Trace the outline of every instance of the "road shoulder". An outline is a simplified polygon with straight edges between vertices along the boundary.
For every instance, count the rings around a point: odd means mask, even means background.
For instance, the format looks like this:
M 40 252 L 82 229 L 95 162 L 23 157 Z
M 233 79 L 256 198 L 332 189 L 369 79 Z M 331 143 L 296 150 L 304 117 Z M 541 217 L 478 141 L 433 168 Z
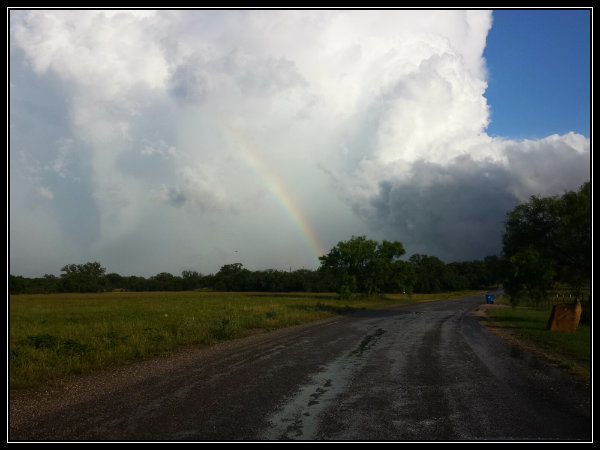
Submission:
M 561 369 L 567 376 L 571 377 L 574 383 L 589 387 L 590 383 L 590 372 L 575 361 L 569 361 L 569 367 L 564 367 L 564 356 L 558 354 L 550 349 L 542 348 L 530 339 L 517 333 L 514 329 L 500 325 L 496 320 L 495 322 L 491 316 L 495 308 L 509 308 L 512 306 L 499 304 L 481 304 L 473 311 L 473 315 L 477 317 L 480 323 L 484 325 L 489 331 L 500 338 L 512 347 L 521 349 L 533 355 L 543 364 L 549 367 Z

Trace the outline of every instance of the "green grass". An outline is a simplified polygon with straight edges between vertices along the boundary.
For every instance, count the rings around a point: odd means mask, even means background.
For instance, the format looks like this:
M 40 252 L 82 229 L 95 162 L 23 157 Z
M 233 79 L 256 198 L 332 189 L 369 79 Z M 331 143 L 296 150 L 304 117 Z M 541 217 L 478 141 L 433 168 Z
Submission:
M 520 340 L 536 349 L 555 363 L 569 370 L 576 375 L 589 381 L 591 362 L 591 326 L 580 323 L 577 330 L 573 333 L 551 331 L 547 329 L 547 325 L 551 310 L 540 310 L 528 307 L 507 307 L 491 307 L 487 312 L 486 323 L 494 327 L 499 327 L 508 331 Z
M 462 296 L 471 292 L 459 292 L 451 294 L 392 295 L 369 299 L 361 296 L 340 300 L 336 294 L 280 293 L 227 293 L 191 292 L 121 292 L 90 294 L 13 295 L 9 299 L 9 385 L 11 389 L 35 386 L 70 375 L 88 373 L 127 362 L 168 353 L 189 346 L 207 346 L 217 342 L 296 325 L 360 309 L 383 307 L 394 304 Z

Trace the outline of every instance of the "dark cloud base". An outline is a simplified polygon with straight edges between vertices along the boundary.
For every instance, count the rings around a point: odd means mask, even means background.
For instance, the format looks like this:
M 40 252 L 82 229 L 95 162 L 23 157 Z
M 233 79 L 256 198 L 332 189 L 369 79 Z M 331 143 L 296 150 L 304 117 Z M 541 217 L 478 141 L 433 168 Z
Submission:
M 371 198 L 368 207 L 355 208 L 369 223 L 389 239 L 395 239 L 403 242 L 408 252 L 434 255 L 448 262 L 480 259 L 486 256 L 500 253 L 502 236 L 507 213 L 531 195 L 559 195 L 568 190 L 575 190 L 589 178 L 589 154 L 573 152 L 560 158 L 564 164 L 561 169 L 555 165 L 550 168 L 546 167 L 541 154 L 513 153 L 509 166 L 484 161 L 479 163 L 468 157 L 462 157 L 445 166 L 429 162 L 414 162 L 408 178 L 380 181 L 378 194 Z M 535 183 L 540 178 L 546 182 L 540 184 L 540 192 L 530 191 L 526 198 L 517 196 L 528 189 L 524 185 Z

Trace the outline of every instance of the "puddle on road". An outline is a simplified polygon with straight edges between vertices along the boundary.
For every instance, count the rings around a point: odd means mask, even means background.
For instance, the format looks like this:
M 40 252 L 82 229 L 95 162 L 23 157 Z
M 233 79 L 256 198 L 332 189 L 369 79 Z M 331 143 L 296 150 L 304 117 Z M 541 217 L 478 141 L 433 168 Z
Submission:
M 266 440 L 312 440 L 318 431 L 319 419 L 319 414 L 333 404 L 338 395 L 344 392 L 351 381 L 353 376 L 365 363 L 363 353 L 372 348 L 386 331 L 379 327 L 375 332 L 367 335 L 353 352 L 335 360 L 314 376 L 311 382 L 301 387 L 298 393 L 286 402 L 269 420 L 272 426 L 260 438 Z
M 379 339 L 386 331 L 380 328 L 379 328 L 372 334 L 370 334 L 365 337 L 360 344 L 350 355 L 356 355 L 361 356 L 365 351 L 369 349 L 376 344 Z
M 262 438 L 266 440 L 310 440 L 315 434 L 317 430 L 319 413 L 324 410 L 339 393 L 343 392 L 358 364 L 355 358 L 345 357 L 328 365 L 325 370 L 314 377 L 312 382 L 302 387 L 298 393 L 284 405 L 282 409 L 276 412 L 270 419 L 272 426 Z

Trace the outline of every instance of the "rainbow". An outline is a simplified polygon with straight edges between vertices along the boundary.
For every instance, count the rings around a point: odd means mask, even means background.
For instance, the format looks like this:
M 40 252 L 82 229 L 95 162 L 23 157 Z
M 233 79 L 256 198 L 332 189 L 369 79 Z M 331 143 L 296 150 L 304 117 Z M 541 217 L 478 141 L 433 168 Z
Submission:
M 249 164 L 264 182 L 277 199 L 283 208 L 292 219 L 301 232 L 312 249 L 317 258 L 325 254 L 324 248 L 319 239 L 315 231 L 290 192 L 286 184 L 268 164 L 257 156 L 257 152 L 252 150 L 253 146 L 238 133 L 228 127 L 222 126 L 221 128 L 234 144 L 236 149 L 240 152 Z

